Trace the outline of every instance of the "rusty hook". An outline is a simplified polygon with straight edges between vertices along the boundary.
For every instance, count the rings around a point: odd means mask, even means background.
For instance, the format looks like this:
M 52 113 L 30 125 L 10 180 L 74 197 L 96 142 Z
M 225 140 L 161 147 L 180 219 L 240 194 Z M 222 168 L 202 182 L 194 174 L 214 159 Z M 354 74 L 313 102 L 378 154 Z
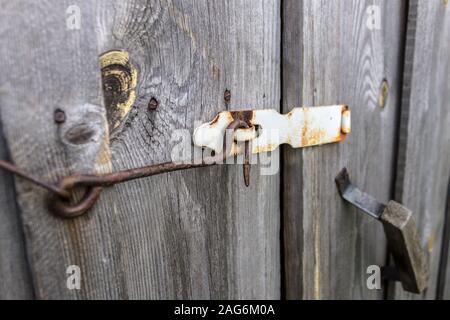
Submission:
M 164 173 L 213 165 L 220 163 L 228 157 L 234 155 L 231 146 L 227 146 L 227 140 L 225 134 L 224 139 L 223 151 L 217 155 L 203 159 L 200 163 L 195 161 L 192 163 L 178 163 L 170 162 L 125 170 L 102 175 L 74 175 L 63 178 L 57 186 L 58 190 L 64 190 L 64 194 L 73 194 L 74 189 L 82 187 L 87 188 L 81 200 L 75 204 L 71 204 L 69 199 L 58 194 L 53 195 L 49 200 L 49 206 L 52 212 L 58 216 L 65 218 L 72 218 L 77 217 L 85 213 L 95 204 L 101 193 L 104 187 L 123 182 Z M 234 131 L 241 128 L 248 128 L 249 126 L 245 121 L 237 119 L 230 123 L 227 129 Z M 244 178 L 247 170 L 244 163 Z M 247 159 L 248 161 L 248 145 L 246 148 Z
M 85 187 L 87 188 L 81 200 L 75 204 L 70 204 L 70 198 L 64 198 L 56 194 L 51 195 L 48 200 L 49 207 L 54 214 L 64 218 L 72 218 L 80 216 L 90 209 L 95 203 L 99 197 L 104 187 L 90 184 L 85 175 L 73 175 L 62 179 L 57 186 L 62 190 L 64 190 L 69 194 L 73 194 L 73 191 L 78 187 Z

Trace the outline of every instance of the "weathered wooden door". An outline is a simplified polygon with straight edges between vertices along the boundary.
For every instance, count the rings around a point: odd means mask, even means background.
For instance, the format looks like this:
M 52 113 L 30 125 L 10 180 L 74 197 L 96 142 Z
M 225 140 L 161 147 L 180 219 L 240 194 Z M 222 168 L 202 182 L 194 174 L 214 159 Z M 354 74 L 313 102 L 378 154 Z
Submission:
M 30 1 L 2 2 L 2 43 L 9 42 L 2 49 L 2 121 L 12 161 L 49 181 L 73 172 L 104 172 L 170 161 L 173 131 L 183 129 L 193 132 L 195 121 L 210 121 L 218 111 L 226 109 L 223 96 L 226 89 L 231 91 L 231 105 L 234 109 L 279 108 L 280 94 L 280 9 L 278 1 L 235 1 L 227 3 L 219 1 Z M 67 222 L 50 215 L 45 203 L 45 192 L 21 180 L 17 180 L 18 198 L 35 294 L 39 298 L 280 298 L 280 220 L 279 175 L 259 176 L 257 167 L 252 170 L 251 187 L 245 188 L 240 165 L 216 167 L 169 174 L 118 185 L 107 190 L 88 215 Z M 126 51 L 138 74 L 135 104 L 113 133 L 108 126 L 107 112 L 102 99 L 99 54 L 117 49 Z M 70 265 L 80 266 L 83 290 L 67 290 L 65 269 Z M 74 12 L 65 10 L 74 4 L 80 8 L 80 28 L 68 29 L 65 22 Z M 59 126 L 53 122 L 53 112 L 57 107 L 65 111 L 67 121 Z M 156 110 L 149 110 L 148 105 L 152 97 L 160 103 Z
M 450 125 L 448 102 L 449 90 L 449 26 L 450 14 L 447 4 L 438 1 L 284 1 L 283 22 L 283 112 L 298 104 L 314 105 L 348 103 L 352 110 L 352 133 L 345 144 L 303 150 L 284 150 L 284 211 L 286 295 L 291 298 L 363 299 L 374 298 L 435 298 L 439 265 L 448 180 L 450 169 L 449 149 Z M 429 289 L 422 295 L 405 295 L 400 285 L 391 284 L 384 290 L 369 290 L 366 285 L 367 269 L 370 265 L 384 266 L 387 262 L 386 245 L 382 227 L 379 222 L 372 220 L 342 202 L 335 190 L 333 178 L 343 165 L 347 167 L 359 186 L 381 201 L 396 200 L 410 207 L 416 214 L 423 245 L 429 253 L 430 274 Z M 449 268 L 444 263 L 441 268 Z
M 346 104 L 352 109 L 352 132 L 345 142 L 300 150 L 287 147 L 272 153 L 273 160 L 280 156 L 280 168 L 272 175 L 261 175 L 261 164 L 252 165 L 250 187 L 245 188 L 241 165 L 224 165 L 165 174 L 106 187 L 94 208 L 86 215 L 66 221 L 49 213 L 46 190 L 0 170 L 0 298 L 79 299 L 280 299 L 374 299 L 406 297 L 400 288 L 384 285 L 382 290 L 370 290 L 366 284 L 368 266 L 389 263 L 382 226 L 341 201 L 333 179 L 345 165 L 360 186 L 383 202 L 394 198 L 415 210 L 423 242 L 429 246 L 431 271 L 430 288 L 421 298 L 435 298 L 439 289 L 449 297 L 450 287 L 442 275 L 448 267 L 441 256 L 446 246 L 443 227 L 450 163 L 449 61 L 450 11 L 444 1 L 274 0 L 240 0 L 224 1 L 190 0 L 0 1 L 0 101 L 1 125 L 0 156 L 52 183 L 72 173 L 104 173 L 168 161 L 183 132 L 189 137 L 198 123 L 212 120 L 217 112 L 225 110 L 274 109 L 287 114 L 293 107 Z M 81 273 L 81 288 L 73 290 L 67 287 L 68 267 L 77 265 Z M 64 119 L 55 120 L 55 112 L 64 113 Z M 224 91 L 228 90 L 232 97 L 225 103 Z

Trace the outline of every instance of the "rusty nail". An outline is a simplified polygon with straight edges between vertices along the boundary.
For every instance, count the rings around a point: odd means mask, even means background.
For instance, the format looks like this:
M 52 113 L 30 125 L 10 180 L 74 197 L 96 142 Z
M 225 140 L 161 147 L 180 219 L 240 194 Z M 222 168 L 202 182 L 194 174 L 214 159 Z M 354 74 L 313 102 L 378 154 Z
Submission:
M 245 143 L 244 162 L 243 168 L 244 182 L 246 187 L 249 187 L 250 183 L 250 156 L 249 145 L 249 141 L 246 141 Z
M 60 124 L 65 122 L 66 118 L 65 112 L 59 108 L 54 111 L 54 119 L 55 123 Z
M 224 93 L 224 99 L 226 103 L 229 103 L 231 99 L 231 94 L 230 90 L 226 89 Z
M 148 109 L 152 111 L 157 109 L 157 108 L 159 104 L 157 100 L 155 99 L 157 98 L 152 97 L 149 102 L 148 107 Z

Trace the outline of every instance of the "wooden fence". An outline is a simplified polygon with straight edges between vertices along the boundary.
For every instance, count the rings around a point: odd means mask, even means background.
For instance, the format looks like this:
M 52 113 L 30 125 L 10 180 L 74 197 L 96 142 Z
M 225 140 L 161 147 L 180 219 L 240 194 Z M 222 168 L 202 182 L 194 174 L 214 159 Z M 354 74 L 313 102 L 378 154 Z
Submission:
M 1 125 L 0 156 L 50 182 L 75 172 L 100 173 L 170 161 L 174 131 L 184 129 L 191 134 L 198 123 L 212 120 L 217 112 L 229 109 L 274 109 L 287 114 L 293 107 L 348 104 L 352 112 L 352 132 L 345 142 L 304 149 L 285 147 L 271 155 L 281 159 L 277 174 L 260 175 L 260 165 L 252 165 L 250 188 L 244 185 L 241 166 L 228 165 L 170 173 L 107 187 L 89 214 L 68 221 L 54 216 L 48 211 L 46 190 L 0 170 L 0 298 L 77 299 L 245 299 L 421 299 L 450 298 L 450 269 L 446 261 L 450 220 L 445 218 L 450 172 L 450 5 L 444 0 L 383 1 L 379 0 L 233 0 L 227 1 L 185 0 L 90 0 L 0 1 L 0 106 Z M 413 209 L 430 266 L 429 289 L 422 295 L 406 294 L 398 283 L 384 283 L 381 291 L 367 289 L 367 266 L 389 264 L 383 226 L 342 202 L 333 179 L 345 165 L 358 185 L 381 201 L 396 200 Z M 126 103 L 113 93 L 115 83 L 105 84 L 107 73 L 100 57 L 111 50 L 121 50 L 127 68 L 125 78 L 131 81 L 136 71 L 137 85 L 126 90 Z M 68 290 L 66 269 L 72 264 L 81 267 L 81 290 Z M 55 109 L 65 112 L 65 123 L 54 123 Z M 224 90 L 231 92 L 230 102 L 224 102 Z

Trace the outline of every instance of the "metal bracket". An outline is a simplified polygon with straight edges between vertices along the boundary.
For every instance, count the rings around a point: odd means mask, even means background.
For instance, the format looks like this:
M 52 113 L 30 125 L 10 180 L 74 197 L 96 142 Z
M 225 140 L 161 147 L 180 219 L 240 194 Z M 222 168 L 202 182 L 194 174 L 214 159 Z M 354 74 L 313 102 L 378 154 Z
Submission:
M 394 201 L 389 201 L 387 205 L 380 203 L 370 195 L 360 190 L 351 183 L 347 170 L 344 168 L 338 175 L 335 180 L 340 194 L 342 198 L 363 211 L 372 217 L 382 222 L 388 243 L 388 247 L 394 259 L 396 270 L 392 270 L 392 268 L 384 268 L 385 274 L 392 280 L 399 280 L 402 284 L 404 290 L 419 294 L 427 287 L 428 277 L 428 267 L 424 252 L 421 246 L 417 228 L 411 211 L 402 205 Z
M 295 148 L 311 146 L 342 141 L 351 130 L 350 111 L 346 105 L 295 108 L 286 115 L 282 115 L 275 110 L 224 111 L 219 113 L 211 122 L 203 124 L 195 129 L 193 137 L 194 144 L 199 147 L 208 147 L 217 153 L 222 151 L 226 127 L 232 122 L 238 119 L 247 122 L 249 129 L 237 129 L 234 138 L 234 144 L 232 149 L 235 154 L 242 153 L 237 142 L 251 140 L 251 154 L 274 151 L 280 144 L 288 144 Z

